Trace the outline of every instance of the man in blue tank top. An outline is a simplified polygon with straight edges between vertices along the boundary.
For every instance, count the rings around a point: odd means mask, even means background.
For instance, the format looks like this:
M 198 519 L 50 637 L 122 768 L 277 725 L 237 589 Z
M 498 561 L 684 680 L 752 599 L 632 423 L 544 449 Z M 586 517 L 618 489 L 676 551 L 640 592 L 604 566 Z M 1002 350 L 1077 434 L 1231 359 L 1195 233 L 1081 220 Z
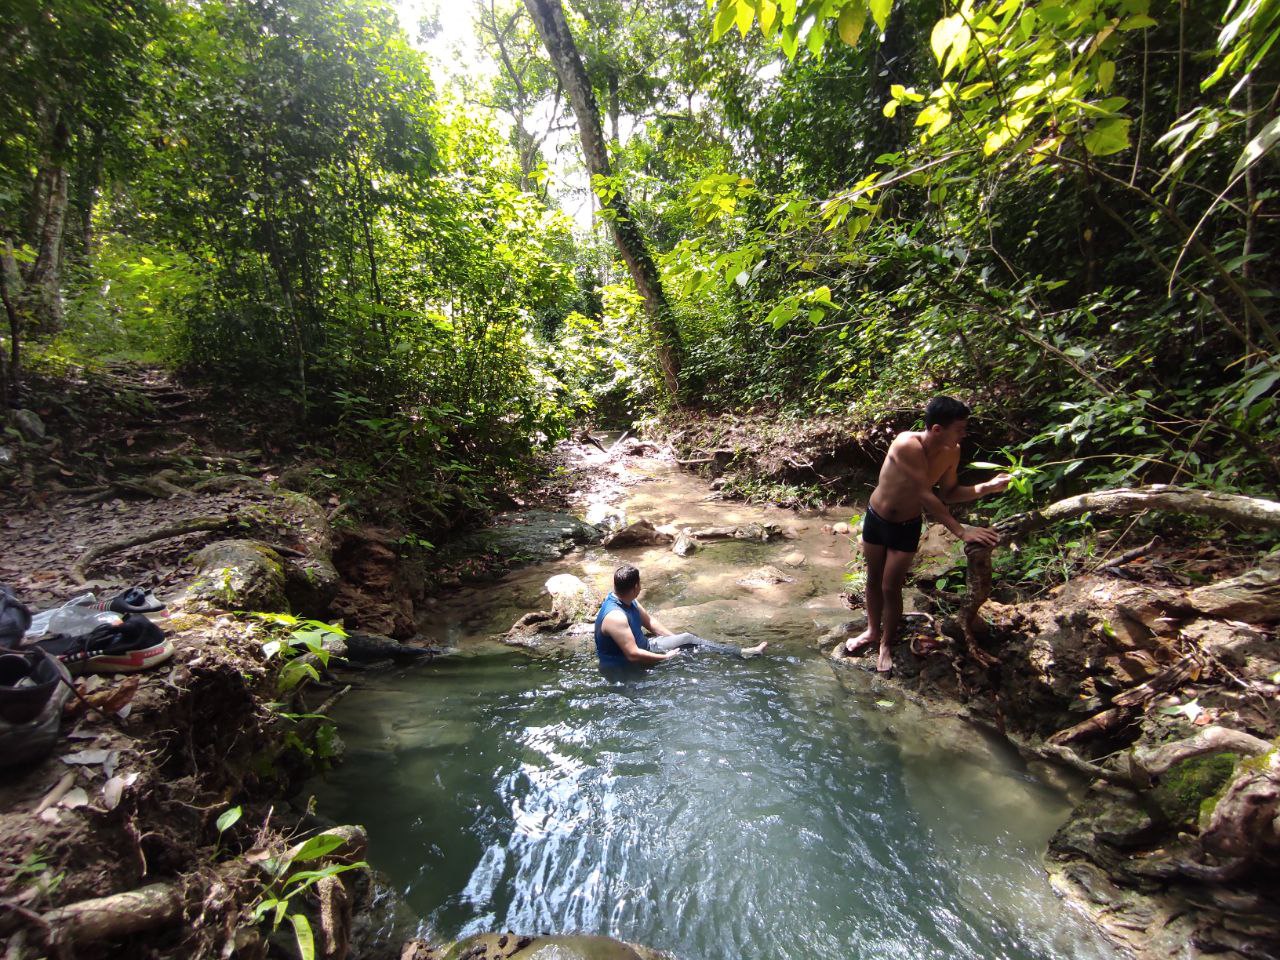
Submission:
M 639 569 L 626 563 L 614 570 L 614 590 L 605 599 L 596 617 L 594 631 L 596 650 L 602 667 L 623 667 L 630 664 L 647 665 L 658 663 L 678 655 L 683 647 L 695 646 L 745 657 L 757 655 L 767 647 L 766 641 L 748 649 L 711 642 L 689 633 L 675 634 L 647 612 L 637 600 L 641 591 Z

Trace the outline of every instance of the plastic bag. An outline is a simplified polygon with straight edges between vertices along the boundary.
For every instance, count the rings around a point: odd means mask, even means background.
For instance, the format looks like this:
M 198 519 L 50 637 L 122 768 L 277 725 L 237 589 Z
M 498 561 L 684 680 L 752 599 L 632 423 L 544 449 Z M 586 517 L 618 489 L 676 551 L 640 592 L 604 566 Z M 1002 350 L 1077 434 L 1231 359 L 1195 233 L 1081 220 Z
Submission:
M 30 641 L 46 635 L 59 635 L 76 636 L 88 633 L 102 624 L 119 624 L 122 619 L 117 613 L 93 609 L 96 598 L 92 591 L 73 598 L 61 606 L 35 614 L 32 618 L 31 624 L 23 639 Z

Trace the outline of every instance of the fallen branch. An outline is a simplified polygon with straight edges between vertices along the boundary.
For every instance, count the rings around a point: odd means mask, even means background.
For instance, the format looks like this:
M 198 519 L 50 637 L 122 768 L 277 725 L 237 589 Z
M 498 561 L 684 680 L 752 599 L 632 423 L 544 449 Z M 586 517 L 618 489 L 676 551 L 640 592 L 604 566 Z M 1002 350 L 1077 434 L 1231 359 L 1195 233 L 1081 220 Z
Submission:
M 1196 514 L 1253 526 L 1280 529 L 1280 502 L 1256 498 L 1160 484 L 1143 487 L 1114 489 L 1086 493 L 1056 502 L 1041 510 L 1035 510 L 1009 517 L 997 522 L 994 526 L 1004 542 L 1021 539 L 1031 532 L 1053 523 L 1090 513 L 1101 516 L 1114 517 L 1150 510 Z
M 233 515 L 211 516 L 193 518 L 124 538 L 93 546 L 82 553 L 71 568 L 71 575 L 79 585 L 89 579 L 87 574 L 91 564 L 107 555 L 137 546 L 197 532 L 206 532 L 222 529 L 235 523 L 238 516 Z
M 1074 741 L 1097 735 L 1111 730 L 1123 724 L 1129 718 L 1129 711 L 1122 708 L 1111 708 L 1094 715 L 1083 721 L 1050 736 L 1047 742 L 1052 745 L 1062 746 Z
M 1069 747 L 1050 744 L 1046 744 L 1039 747 L 1028 748 L 1032 753 L 1042 759 L 1059 763 L 1087 776 L 1121 786 L 1132 787 L 1133 783 L 1126 774 L 1084 760 Z
M 614 453 L 622 442 L 630 436 L 630 430 L 625 430 L 621 436 L 612 444 L 606 452 L 607 457 L 612 457 Z
M 1112 698 L 1112 704 L 1119 707 L 1135 707 L 1145 704 L 1159 695 L 1175 690 L 1187 680 L 1199 675 L 1204 665 L 1197 657 L 1189 655 L 1170 667 L 1166 668 L 1150 680 L 1144 683 L 1126 690 Z
M 1153 537 L 1149 542 L 1125 552 L 1100 564 L 1094 568 L 1094 572 L 1098 572 L 1113 569 L 1128 563 L 1150 552 L 1160 541 L 1160 537 Z

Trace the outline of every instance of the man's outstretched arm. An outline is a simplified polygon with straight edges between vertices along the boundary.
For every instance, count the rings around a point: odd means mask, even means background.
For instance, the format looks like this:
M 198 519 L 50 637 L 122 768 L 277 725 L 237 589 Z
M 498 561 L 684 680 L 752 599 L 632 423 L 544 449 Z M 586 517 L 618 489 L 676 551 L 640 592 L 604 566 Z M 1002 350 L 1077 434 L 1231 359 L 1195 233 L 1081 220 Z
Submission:
M 624 656 L 629 662 L 639 664 L 653 664 L 658 663 L 678 654 L 679 650 L 666 653 L 661 653 L 645 650 L 639 647 L 629 625 L 624 616 L 620 626 L 612 620 L 611 614 L 602 627 L 616 643 Z
M 1011 478 L 1009 474 L 1001 473 L 990 479 L 974 485 L 959 485 L 957 473 L 958 458 L 957 463 L 953 463 L 944 474 L 938 485 L 939 497 L 944 503 L 959 503 L 970 502 L 984 496 L 1004 492 Z
M 922 506 L 931 517 L 943 525 L 954 535 L 965 542 L 974 542 L 995 545 L 998 541 L 998 535 L 988 528 L 965 525 L 956 520 L 933 489 L 929 477 L 927 460 L 923 451 L 916 447 L 906 444 L 898 454 L 898 463 L 917 486 Z

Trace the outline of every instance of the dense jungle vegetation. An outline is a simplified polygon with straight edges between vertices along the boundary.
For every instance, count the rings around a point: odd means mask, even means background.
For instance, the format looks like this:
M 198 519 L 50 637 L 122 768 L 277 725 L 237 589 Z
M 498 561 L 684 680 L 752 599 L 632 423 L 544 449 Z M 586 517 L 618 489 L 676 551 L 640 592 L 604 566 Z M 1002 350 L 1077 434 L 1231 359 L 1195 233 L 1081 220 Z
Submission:
M 440 24 L 405 25 L 382 0 L 61 0 L 10 0 L 1 16 L 0 283 L 7 319 L 3 377 L 8 404 L 22 404 L 25 376 L 62 365 L 131 357 L 172 364 L 287 408 L 320 463 L 315 482 L 360 491 L 364 506 L 432 532 L 478 510 L 530 468 L 529 454 L 585 419 L 604 424 L 678 407 L 877 417 L 943 390 L 974 400 L 998 427 L 1024 496 L 1155 479 L 1273 494 L 1280 460 L 1276 141 L 1280 141 L 1280 6 L 1277 0 L 719 0 L 471 0 L 469 19 L 490 64 L 450 81 L 417 42 Z M 583 230 L 560 207 L 575 178 L 557 158 L 585 145 L 598 229 Z

